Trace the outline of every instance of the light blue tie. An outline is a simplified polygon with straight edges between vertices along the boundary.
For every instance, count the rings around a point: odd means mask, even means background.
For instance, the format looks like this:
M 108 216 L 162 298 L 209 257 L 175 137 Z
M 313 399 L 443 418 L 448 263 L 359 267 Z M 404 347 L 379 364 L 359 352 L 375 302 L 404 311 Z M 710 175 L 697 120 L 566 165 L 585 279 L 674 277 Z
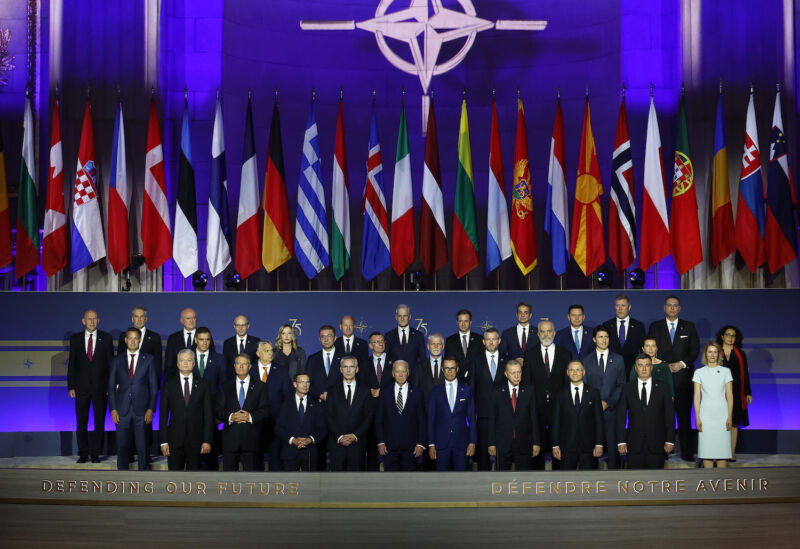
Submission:
M 670 329 L 669 331 L 671 343 L 674 343 L 675 331 L 675 324 L 674 322 L 670 322 Z
M 495 355 L 491 355 L 490 373 L 493 381 L 495 379 L 496 373 L 497 368 L 494 356 Z
M 577 352 L 580 353 L 580 345 L 579 330 L 575 330 L 574 333 L 574 340 Z
M 329 375 L 331 363 L 330 358 L 330 353 L 326 353 L 326 359 L 325 363 L 326 375 Z
M 240 386 L 239 397 L 239 401 L 240 409 L 244 408 L 245 396 L 244 385 L 245 381 L 244 380 L 240 380 L 241 385 Z
M 454 398 L 454 394 L 453 383 L 448 383 L 449 388 L 448 391 L 448 399 L 451 412 L 452 413 L 454 409 L 454 405 L 455 401 Z

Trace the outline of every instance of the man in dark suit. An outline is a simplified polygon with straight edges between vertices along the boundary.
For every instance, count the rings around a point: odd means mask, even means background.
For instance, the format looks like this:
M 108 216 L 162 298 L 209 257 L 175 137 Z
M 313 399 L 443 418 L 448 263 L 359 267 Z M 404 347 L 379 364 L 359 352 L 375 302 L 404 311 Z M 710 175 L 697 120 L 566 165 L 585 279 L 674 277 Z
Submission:
M 319 339 L 322 349 L 308 357 L 306 364 L 306 370 L 309 374 L 312 381 L 309 393 L 311 397 L 322 402 L 326 402 L 328 390 L 338 385 L 341 381 L 340 361 L 342 356 L 336 349 L 335 344 L 336 336 L 333 326 L 324 325 L 319 328 Z
M 332 471 L 360 471 L 363 467 L 368 433 L 374 414 L 373 399 L 367 386 L 357 381 L 358 359 L 351 355 L 345 355 L 340 362 L 340 370 L 343 378 L 340 386 L 331 389 L 325 408 L 327 418 L 328 446 L 330 454 Z
M 522 375 L 522 366 L 518 359 L 512 359 L 505 363 L 506 384 L 495 387 L 493 391 L 489 422 L 489 454 L 496 457 L 497 470 L 510 470 L 512 462 L 518 471 L 531 469 L 532 457 L 536 457 L 540 452 L 539 430 L 534 392 L 531 386 L 521 385 Z
M 666 298 L 664 309 L 667 318 L 652 323 L 649 328 L 649 336 L 656 340 L 660 358 L 668 364 L 673 377 L 674 395 L 674 407 L 678 423 L 678 437 L 681 455 L 685 461 L 694 461 L 694 438 L 691 426 L 691 411 L 693 399 L 693 385 L 692 381 L 695 361 L 700 351 L 699 337 L 694 323 L 678 318 L 681 308 L 678 297 L 671 295 Z
M 151 423 L 157 401 L 158 389 L 155 362 L 152 356 L 139 351 L 141 334 L 138 328 L 132 327 L 126 331 L 127 352 L 117 355 L 112 361 L 109 376 L 108 386 L 109 404 L 112 420 L 117 426 L 117 470 L 129 470 L 129 447 L 131 435 L 133 433 L 138 460 L 138 470 L 143 471 L 148 468 L 149 452 L 146 446 L 145 425 Z
M 638 378 L 628 382 L 622 392 L 617 414 L 617 429 L 621 439 L 618 445 L 620 454 L 627 455 L 627 468 L 632 469 L 663 469 L 666 455 L 674 450 L 674 411 L 668 388 L 662 383 L 652 378 L 652 363 L 649 355 L 642 353 L 637 357 L 635 366 Z
M 256 471 L 264 471 L 264 453 L 268 455 L 269 471 L 274 472 L 283 470 L 280 455 L 281 442 L 276 435 L 275 428 L 282 406 L 285 400 L 289 399 L 294 392 L 288 373 L 287 367 L 273 362 L 274 354 L 274 349 L 271 341 L 261 341 L 258 346 L 256 363 L 251 367 L 250 376 L 266 384 L 268 392 L 270 408 L 270 416 L 262 422 L 261 447 L 255 456 L 254 467 Z
M 336 339 L 335 346 L 339 356 L 351 355 L 355 357 L 361 367 L 367 364 L 369 357 L 369 349 L 367 341 L 354 335 L 355 325 L 354 318 L 350 315 L 345 315 L 341 318 L 339 326 L 342 336 Z
M 466 309 L 461 309 L 456 313 L 456 317 L 458 326 L 458 332 L 447 337 L 445 341 L 444 352 L 444 356 L 453 356 L 457 361 L 460 366 L 459 371 L 459 381 L 466 381 L 468 359 L 472 354 L 483 350 L 482 337 L 480 334 L 471 331 L 472 319 L 472 312 Z
M 592 338 L 592 331 L 584 324 L 585 314 L 583 306 L 579 304 L 574 304 L 569 306 L 568 311 L 568 317 L 569 325 L 557 331 L 554 340 L 556 345 L 569 351 L 571 355 L 571 360 L 581 360 L 590 354 L 595 348 Z
M 582 362 L 586 371 L 586 382 L 600 391 L 605 433 L 606 444 L 608 455 L 608 469 L 618 469 L 618 458 L 616 434 L 616 409 L 625 380 L 624 373 L 624 359 L 619 355 L 609 350 L 609 331 L 603 324 L 594 328 L 593 337 L 596 347 L 595 352 L 585 358 Z
M 104 441 L 104 429 L 108 400 L 108 387 L 109 371 L 113 355 L 113 338 L 109 333 L 97 330 L 99 322 L 98 314 L 93 310 L 87 310 L 81 320 L 86 330 L 71 336 L 68 366 L 68 389 L 70 398 L 75 399 L 77 429 L 76 434 L 78 449 L 78 463 L 86 463 L 91 455 L 92 463 L 99 463 Z M 88 422 L 90 405 L 93 410 L 94 424 L 93 438 L 90 445 L 88 430 Z
M 212 402 L 215 402 L 216 396 L 223 384 L 228 379 L 225 358 L 221 355 L 213 351 L 213 340 L 211 332 L 207 327 L 202 326 L 195 329 L 194 348 L 195 366 L 193 371 L 194 375 L 205 380 L 211 393 Z M 222 444 L 221 431 L 214 429 L 211 451 L 201 456 L 201 469 L 206 470 L 219 470 L 219 454 Z
M 517 325 L 504 330 L 501 335 L 500 354 L 504 361 L 514 358 L 523 358 L 528 349 L 534 346 L 538 343 L 534 327 L 529 323 L 532 315 L 532 307 L 529 303 L 521 302 L 516 306 Z
M 284 471 L 315 471 L 319 462 L 317 451 L 319 445 L 326 435 L 326 425 L 324 407 L 312 397 L 308 396 L 311 383 L 308 373 L 297 373 L 293 383 L 295 390 L 294 395 L 284 401 L 276 426 L 276 432 L 281 442 L 281 457 Z
M 391 374 L 393 362 L 388 357 L 385 352 L 385 337 L 379 332 L 372 332 L 369 336 L 369 344 L 372 354 L 367 364 L 361 366 L 358 373 L 361 377 L 361 381 L 369 388 L 373 399 L 373 412 L 377 405 L 377 401 L 382 390 L 389 391 L 394 382 Z M 377 437 L 373 420 L 369 429 L 366 444 L 366 471 L 379 471 L 377 443 Z
M 579 360 L 573 360 L 568 365 L 567 374 L 571 382 L 561 389 L 556 396 L 551 429 L 552 450 L 554 459 L 560 461 L 560 470 L 578 469 L 598 469 L 598 458 L 603 454 L 603 422 L 601 398 L 598 390 L 584 383 L 585 368 Z
M 196 349 L 195 339 L 195 335 L 197 324 L 197 314 L 195 310 L 190 308 L 186 308 L 181 311 L 180 321 L 183 327 L 182 330 L 173 333 L 168 336 L 164 358 L 164 381 L 177 377 L 178 373 L 177 364 L 177 352 L 185 348 Z M 210 345 L 210 350 L 215 351 L 213 338 Z
M 646 333 L 644 324 L 638 320 L 630 317 L 631 303 L 629 297 L 625 294 L 620 294 L 615 297 L 615 317 L 603 323 L 608 331 L 610 338 L 609 349 L 613 352 L 623 356 L 625 363 L 625 378 L 627 380 L 634 365 L 635 357 L 640 354 Z
M 160 424 L 161 453 L 167 457 L 168 470 L 185 470 L 194 471 L 200 469 L 201 455 L 210 454 L 213 434 L 217 426 L 214 416 L 212 394 L 208 382 L 194 373 L 195 367 L 194 354 L 189 348 L 178 352 L 177 361 L 180 374 L 178 378 L 167 383 L 162 388 L 160 408 Z
M 235 358 L 234 365 L 236 378 L 224 382 L 216 398 L 216 417 L 224 420 L 223 441 L 223 471 L 237 471 L 240 463 L 245 471 L 253 471 L 254 455 L 261 446 L 260 436 L 263 422 L 270 414 L 267 386 L 249 375 L 251 366 L 249 355 L 241 354 Z
M 550 431 L 554 401 L 556 396 L 567 381 L 566 372 L 567 366 L 570 360 L 570 355 L 568 351 L 554 344 L 555 331 L 552 321 L 541 321 L 538 325 L 538 344 L 529 348 L 524 357 L 522 384 L 532 386 L 536 400 L 541 446 L 546 449 L 551 448 Z M 533 459 L 533 469 L 545 470 L 545 450 Z M 552 461 L 553 469 L 558 469 L 559 465 L 558 461 Z
M 260 338 L 250 335 L 249 333 L 250 324 L 248 318 L 244 315 L 239 315 L 234 318 L 234 325 L 235 335 L 226 339 L 223 344 L 223 353 L 225 360 L 226 366 L 225 375 L 227 380 L 234 376 L 234 362 L 236 355 L 244 353 L 251 357 L 251 363 L 255 364 L 257 360 L 257 354 Z
M 469 372 L 467 379 L 472 388 L 476 404 L 477 426 L 477 445 L 475 457 L 479 471 L 487 471 L 491 469 L 488 447 L 489 422 L 493 391 L 496 386 L 501 386 L 507 382 L 504 375 L 505 367 L 505 361 L 500 357 L 499 346 L 501 342 L 497 329 L 489 328 L 485 331 L 483 341 L 484 351 L 473 354 L 468 365 Z
M 432 389 L 443 381 L 442 366 L 444 340 L 443 336 L 438 333 L 428 335 L 428 348 L 430 356 L 418 364 L 413 370 L 411 384 L 421 389 L 423 393 L 423 402 L 427 409 L 430 394 Z
M 422 400 L 422 392 L 407 382 L 409 376 L 408 367 L 405 361 L 397 360 L 393 363 L 392 376 L 395 382 L 392 388 L 381 393 L 378 402 L 375 421 L 379 452 L 383 457 L 384 471 L 413 471 L 417 460 L 425 450 L 426 432 L 425 412 Z
M 397 306 L 395 316 L 397 323 L 397 327 L 385 333 L 384 336 L 388 356 L 393 361 L 402 360 L 406 362 L 410 370 L 408 375 L 413 375 L 413 367 L 424 360 L 425 356 L 425 342 L 423 334 L 409 325 L 411 318 L 410 308 L 406 305 L 402 304 Z
M 428 405 L 428 453 L 430 458 L 436 462 L 436 471 L 467 471 L 471 456 L 475 453 L 477 439 L 477 431 L 474 399 L 470 387 L 458 379 L 458 364 L 455 357 L 449 356 L 444 358 L 442 370 L 445 381 L 432 389 Z

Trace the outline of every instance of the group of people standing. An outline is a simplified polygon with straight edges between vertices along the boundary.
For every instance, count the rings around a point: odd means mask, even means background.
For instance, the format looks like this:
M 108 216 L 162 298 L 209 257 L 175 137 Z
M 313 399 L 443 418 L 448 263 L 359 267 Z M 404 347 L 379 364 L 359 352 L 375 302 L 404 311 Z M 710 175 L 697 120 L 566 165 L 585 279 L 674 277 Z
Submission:
M 385 333 L 374 332 L 365 340 L 356 336 L 354 319 L 347 314 L 340 319 L 339 335 L 332 324 L 319 327 L 320 350 L 309 355 L 299 346 L 292 325 L 282 324 L 274 341 L 252 337 L 246 315 L 234 318 L 234 335 L 225 340 L 221 354 L 216 351 L 210 329 L 198 325 L 194 309 L 180 311 L 181 329 L 169 336 L 162 356 L 162 338 L 147 327 L 147 311 L 141 306 L 132 310 L 132 325 L 119 338 L 116 357 L 111 334 L 98 330 L 99 318 L 93 309 L 83 313 L 84 330 L 71 338 L 67 386 L 76 406 L 78 462 L 100 461 L 107 408 L 117 428 L 117 468 L 126 470 L 135 449 L 140 471 L 148 467 L 154 411 L 159 411 L 158 443 L 170 470 L 218 469 L 220 453 L 224 470 L 270 470 L 379 470 L 440 470 L 503 470 L 544 469 L 548 452 L 554 469 L 595 468 L 605 452 L 609 468 L 661 468 L 677 441 L 682 459 L 695 462 L 691 412 L 694 405 L 698 435 L 697 455 L 705 466 L 722 466 L 734 459 L 738 427 L 748 425 L 747 408 L 752 402 L 746 356 L 741 349 L 741 331 L 726 325 L 702 352 L 703 368 L 694 368 L 701 347 L 695 324 L 680 317 L 680 301 L 675 295 L 665 299 L 665 316 L 648 327 L 630 316 L 631 302 L 626 294 L 615 298 L 615 317 L 590 329 L 582 305 L 568 306 L 568 325 L 557 331 L 550 319 L 531 324 L 532 305 L 523 302 L 516 305 L 517 324 L 503 331 L 488 327 L 482 335 L 472 331 L 472 314 L 464 308 L 456 313 L 458 330 L 446 338 L 437 332 L 426 336 L 408 324 L 412 316 L 407 305 L 396 307 L 396 326 Z M 94 433 L 90 442 L 87 426 L 90 406 L 94 409 Z

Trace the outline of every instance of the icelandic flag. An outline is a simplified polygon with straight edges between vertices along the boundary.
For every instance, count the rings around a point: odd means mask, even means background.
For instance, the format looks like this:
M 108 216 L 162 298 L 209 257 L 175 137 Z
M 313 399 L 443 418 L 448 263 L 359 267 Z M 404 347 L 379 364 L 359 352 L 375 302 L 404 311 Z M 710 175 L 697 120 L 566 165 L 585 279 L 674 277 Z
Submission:
M 386 269 L 391 266 L 389 228 L 386 199 L 382 173 L 382 162 L 375 111 L 373 107 L 370 128 L 370 133 L 367 164 L 367 180 L 364 194 L 363 207 L 364 223 L 362 249 L 362 274 L 366 280 L 371 280 Z
M 735 236 L 736 246 L 751 272 L 755 272 L 765 261 L 764 243 L 765 227 L 765 207 L 763 178 L 754 107 L 753 95 L 751 90 L 747 111 L 745 135 L 735 229 Z
M 116 275 L 130 264 L 130 246 L 129 217 L 130 191 L 127 180 L 126 147 L 124 131 L 124 121 L 120 99 L 116 115 L 109 184 L 108 211 L 108 259 Z
M 211 173 L 207 230 L 207 261 L 212 278 L 218 276 L 231 262 L 231 229 L 229 219 L 227 188 L 227 179 L 222 111 L 220 101 L 217 97 L 212 139 L 212 148 Z

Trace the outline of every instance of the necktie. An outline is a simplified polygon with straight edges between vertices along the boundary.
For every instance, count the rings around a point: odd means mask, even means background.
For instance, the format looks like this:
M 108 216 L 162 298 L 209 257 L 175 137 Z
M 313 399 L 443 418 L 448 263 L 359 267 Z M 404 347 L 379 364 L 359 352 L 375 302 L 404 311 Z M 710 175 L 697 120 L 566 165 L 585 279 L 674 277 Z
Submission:
M 304 420 L 305 411 L 304 406 L 304 399 L 305 398 L 301 397 L 300 402 L 298 409 L 299 420 L 300 424 L 303 424 Z
M 199 360 L 199 372 L 201 377 L 205 376 L 204 375 L 205 365 L 205 354 L 201 352 Z
M 577 352 L 580 353 L 580 342 L 581 338 L 579 336 L 580 331 L 575 329 L 574 334 L 574 341 Z
M 401 346 L 406 347 L 407 344 L 406 331 L 404 327 L 402 330 Z
M 348 339 L 345 339 L 345 350 L 347 354 L 350 354 L 351 352 L 351 348 L 350 343 Z
M 625 345 L 626 335 L 625 320 L 620 320 L 619 335 L 620 346 L 622 347 Z
M 527 332 L 527 327 L 523 327 L 521 342 L 521 349 L 524 353 L 526 351 L 527 341 L 526 330 Z
M 671 343 L 674 343 L 675 329 L 675 324 L 674 322 L 670 322 L 670 329 L 669 331 Z
M 402 387 L 397 390 L 399 391 L 398 392 L 396 402 L 398 413 L 402 414 L 403 410 L 403 404 Z
M 382 377 L 382 373 L 381 358 L 377 358 L 377 380 L 379 385 L 380 385 Z
M 604 353 L 602 353 L 600 354 L 599 365 L 600 369 L 605 373 L 605 366 Z
M 136 353 L 132 354 L 131 355 L 129 370 L 130 379 L 132 380 L 134 376 L 134 364 L 135 354 Z
M 244 384 L 244 380 L 240 380 L 239 401 L 240 409 L 242 409 L 244 405 L 245 399 Z
M 454 409 L 454 405 L 455 401 L 454 396 L 454 392 L 453 383 L 451 382 L 449 383 L 448 384 L 448 400 L 451 412 L 452 413 Z
M 466 357 L 468 349 L 467 335 L 462 335 L 462 348 L 464 356 Z
M 434 359 L 434 375 L 433 377 L 434 381 L 434 385 L 437 385 L 439 382 L 439 372 L 438 359 Z
M 326 357 L 325 366 L 326 376 L 329 375 L 331 363 L 330 358 L 330 353 L 326 353 Z
M 642 404 L 645 408 L 647 405 L 647 396 L 646 383 L 642 381 L 641 400 Z
M 579 388 L 575 386 L 575 399 L 574 397 L 575 408 L 578 413 L 580 412 L 580 401 Z
M 491 356 L 490 369 L 490 373 L 493 381 L 495 379 L 497 368 L 494 354 L 492 354 Z
M 263 371 L 262 378 L 262 382 L 266 383 L 268 378 L 268 370 L 265 366 Z
M 346 399 L 349 407 L 352 403 L 352 393 L 351 386 L 349 383 L 347 386 L 347 392 Z
M 190 390 L 188 381 L 189 379 L 188 377 L 184 377 L 183 394 L 185 402 L 188 405 L 190 398 Z
M 191 348 L 192 346 L 192 337 L 191 332 L 187 332 L 186 339 L 186 348 Z
M 93 334 L 90 334 L 89 337 L 87 348 L 87 356 L 90 361 L 93 359 Z
M 545 366 L 547 369 L 548 375 L 549 375 L 551 371 L 550 367 L 549 354 L 549 348 L 545 348 L 544 353 L 544 362 Z
M 239 346 L 239 353 L 242 354 L 245 352 L 245 348 L 244 341 L 243 339 L 240 339 Z
M 512 395 L 511 400 L 513 411 L 516 412 L 517 404 L 517 389 L 515 386 L 512 391 Z

